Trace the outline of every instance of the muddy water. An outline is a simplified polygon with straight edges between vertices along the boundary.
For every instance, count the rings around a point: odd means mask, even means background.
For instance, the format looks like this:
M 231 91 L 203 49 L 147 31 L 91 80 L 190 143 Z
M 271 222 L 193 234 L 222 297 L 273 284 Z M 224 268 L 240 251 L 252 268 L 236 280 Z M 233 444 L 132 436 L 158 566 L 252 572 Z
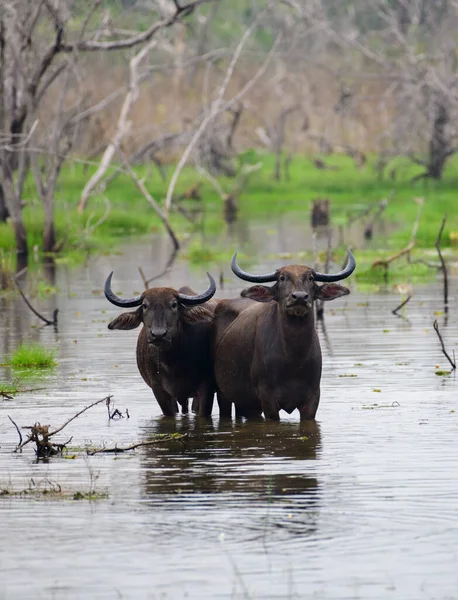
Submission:
M 142 289 L 137 265 L 148 274 L 167 261 L 167 243 L 159 238 L 150 243 L 129 246 L 121 256 L 101 257 L 70 273 L 63 268 L 56 269 L 57 296 L 37 303 L 43 313 L 59 307 L 59 330 L 36 328 L 39 323 L 17 300 L 1 299 L 0 354 L 10 352 L 21 340 L 33 338 L 57 350 L 58 366 L 53 374 L 23 384 L 37 389 L 0 402 L 0 489 L 61 488 L 63 493 L 94 490 L 107 499 L 87 500 L 0 497 L 0 599 L 45 598 L 67 599 L 94 598 L 201 598 L 438 599 L 458 598 L 458 415 L 456 378 L 435 376 L 436 366 L 448 368 L 431 325 L 437 316 L 448 348 L 458 347 L 456 308 L 458 285 L 452 280 L 450 317 L 433 315 L 442 308 L 440 282 L 417 288 L 403 320 L 390 314 L 400 297 L 390 289 L 368 294 L 353 289 L 351 295 L 326 306 L 325 331 L 319 326 L 323 355 L 322 399 L 316 424 L 299 424 L 298 415 L 283 415 L 280 423 L 220 423 L 215 408 L 212 421 L 201 421 L 192 416 L 172 420 L 161 418 L 156 402 L 135 369 L 136 332 L 110 332 L 105 325 L 119 311 L 104 300 L 100 290 L 109 271 L 114 269 L 114 289 L 129 294 Z M 127 454 L 55 459 L 36 465 L 31 449 L 12 455 L 18 437 L 7 416 L 24 426 L 39 421 L 57 426 L 85 405 L 110 393 L 120 411 L 128 408 L 131 418 L 108 422 L 104 405 L 98 406 L 69 425 L 60 441 L 73 437 L 72 444 L 122 445 L 145 439 L 152 433 L 186 432 L 189 438 Z M 259 268 L 273 267 L 272 253 L 298 250 L 301 228 L 288 229 L 288 240 L 273 227 L 274 235 L 259 228 L 242 230 L 253 253 L 260 252 Z M 200 290 L 206 287 L 205 269 L 193 269 L 183 260 L 157 283 L 178 286 L 188 282 Z M 226 271 L 225 295 L 230 296 L 242 288 Z M 16 375 L 3 368 L 0 377 L 10 379 Z

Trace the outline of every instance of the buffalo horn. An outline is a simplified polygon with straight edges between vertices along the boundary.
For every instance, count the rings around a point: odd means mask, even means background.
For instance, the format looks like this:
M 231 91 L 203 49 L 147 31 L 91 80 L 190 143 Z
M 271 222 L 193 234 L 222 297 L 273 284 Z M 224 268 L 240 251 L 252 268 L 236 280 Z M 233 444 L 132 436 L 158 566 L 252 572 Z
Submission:
M 142 302 L 143 296 L 141 295 L 132 298 L 128 298 L 124 299 L 119 297 L 112 291 L 111 286 L 111 280 L 114 272 L 111 272 L 106 281 L 104 291 L 106 297 L 108 301 L 117 306 L 122 307 L 134 307 L 139 306 Z
M 211 274 L 207 272 L 207 275 L 211 284 L 205 293 L 198 295 L 186 295 L 178 292 L 178 298 L 181 303 L 188 306 L 196 305 L 201 304 L 207 301 L 215 294 L 216 290 L 216 283 Z
M 240 268 L 237 264 L 236 259 L 237 253 L 235 253 L 232 258 L 231 264 L 231 268 L 234 274 L 241 279 L 250 282 L 260 283 L 271 282 L 275 281 L 277 277 L 277 272 L 275 271 L 267 274 L 259 275 L 252 275 L 240 269 Z
M 346 267 L 341 271 L 335 274 L 326 274 L 315 272 L 314 277 L 315 281 L 326 282 L 333 282 L 341 280 L 346 278 L 351 275 L 354 270 L 356 266 L 356 262 L 353 254 L 349 248 L 348 251 L 348 261 Z

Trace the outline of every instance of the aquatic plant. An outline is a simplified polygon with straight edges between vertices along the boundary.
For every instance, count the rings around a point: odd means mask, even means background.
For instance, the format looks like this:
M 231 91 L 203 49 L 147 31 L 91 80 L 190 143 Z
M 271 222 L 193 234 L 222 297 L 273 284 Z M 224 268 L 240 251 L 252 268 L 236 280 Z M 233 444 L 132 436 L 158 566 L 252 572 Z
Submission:
M 38 344 L 32 343 L 23 343 L 14 351 L 5 364 L 18 368 L 52 368 L 57 364 L 55 360 L 55 350 L 46 348 Z

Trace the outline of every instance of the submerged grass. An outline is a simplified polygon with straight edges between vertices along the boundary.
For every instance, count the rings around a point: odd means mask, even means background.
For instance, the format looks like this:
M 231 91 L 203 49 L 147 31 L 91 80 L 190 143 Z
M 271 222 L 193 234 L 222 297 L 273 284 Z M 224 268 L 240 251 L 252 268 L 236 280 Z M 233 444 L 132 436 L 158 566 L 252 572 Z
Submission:
M 55 350 L 45 348 L 37 344 L 30 343 L 26 343 L 17 347 L 17 348 L 7 360 L 4 364 L 16 368 L 29 368 L 33 369 L 42 368 L 52 368 L 57 364 L 55 360 Z

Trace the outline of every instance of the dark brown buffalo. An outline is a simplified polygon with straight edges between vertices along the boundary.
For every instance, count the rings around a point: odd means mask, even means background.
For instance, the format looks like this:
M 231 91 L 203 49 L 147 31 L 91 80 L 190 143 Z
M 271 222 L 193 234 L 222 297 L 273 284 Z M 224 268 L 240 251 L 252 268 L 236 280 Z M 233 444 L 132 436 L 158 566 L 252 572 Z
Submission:
M 306 266 L 286 266 L 268 274 L 257 276 L 244 272 L 236 264 L 236 253 L 232 260 L 232 270 L 239 278 L 253 282 L 275 282 L 273 286 L 256 285 L 244 290 L 239 299 L 219 301 L 214 317 L 214 350 L 215 374 L 220 406 L 225 406 L 224 415 L 230 414 L 230 405 L 234 402 L 237 416 L 260 416 L 262 411 L 267 418 L 278 420 L 281 408 L 289 413 L 299 408 L 301 420 L 314 419 L 319 405 L 322 362 L 321 349 L 315 327 L 313 303 L 316 299 L 327 301 L 349 294 L 348 289 L 333 282 L 349 277 L 356 265 L 353 255 L 349 250 L 347 267 L 335 275 L 321 274 Z M 244 299 L 250 299 L 258 301 L 250 306 Z M 325 282 L 321 287 L 317 285 L 316 281 Z
M 183 414 L 188 412 L 188 398 L 194 397 L 193 407 L 200 416 L 211 415 L 215 388 L 210 349 L 210 339 L 213 315 L 216 303 L 208 302 L 216 290 L 215 281 L 209 273 L 210 286 L 204 294 L 192 295 L 184 292 L 194 292 L 189 288 L 182 288 L 178 291 L 174 289 L 165 287 L 151 288 L 134 298 L 124 299 L 115 295 L 111 288 L 112 272 L 105 282 L 105 296 L 114 305 L 122 307 L 138 307 L 136 311 L 121 314 L 108 325 L 109 329 L 131 330 L 143 324 L 137 343 L 137 366 L 147 386 L 151 387 L 164 415 L 172 416 L 178 412 L 177 402 L 181 405 Z

